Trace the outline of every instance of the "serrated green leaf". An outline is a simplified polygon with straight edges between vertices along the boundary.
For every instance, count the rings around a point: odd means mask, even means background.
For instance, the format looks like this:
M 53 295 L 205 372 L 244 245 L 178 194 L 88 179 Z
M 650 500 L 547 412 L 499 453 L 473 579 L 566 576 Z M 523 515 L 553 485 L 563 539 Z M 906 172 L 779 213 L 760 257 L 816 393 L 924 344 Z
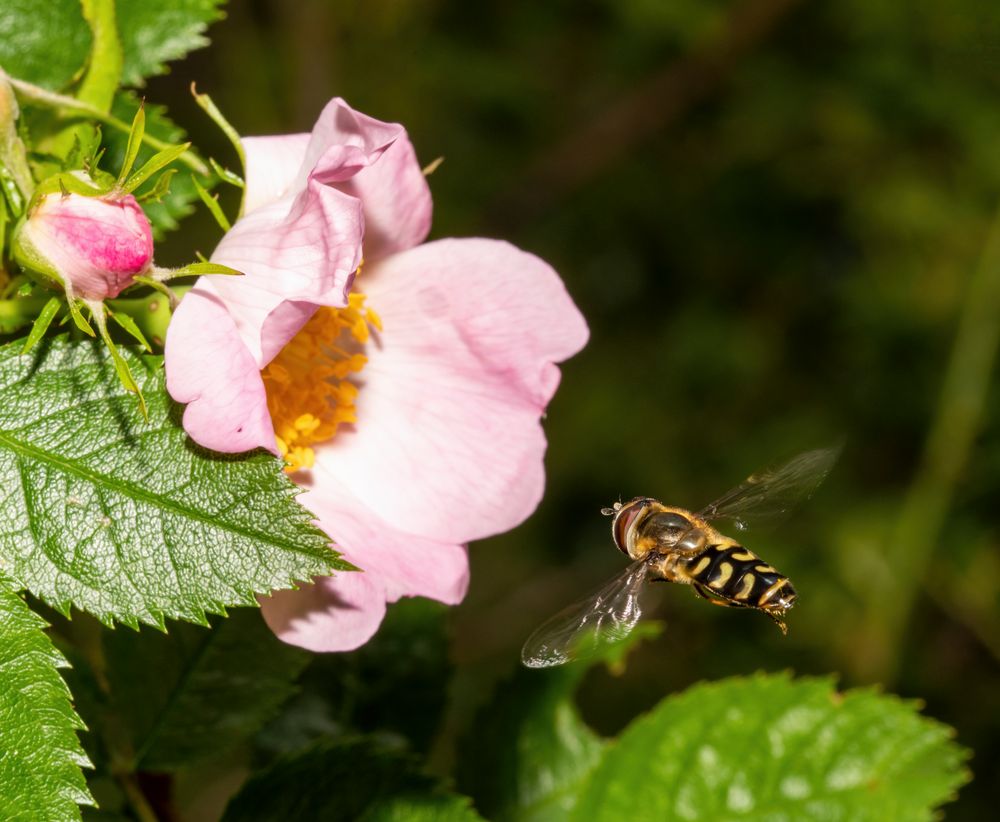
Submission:
M 916 705 L 866 689 L 837 694 L 831 679 L 792 679 L 786 675 L 759 675 L 699 685 L 662 701 L 651 713 L 633 722 L 604 755 L 581 792 L 571 819 L 593 821 L 644 818 L 667 820 L 745 819 L 796 822 L 803 820 L 921 820 L 934 818 L 932 809 L 949 799 L 968 776 L 962 764 L 967 754 L 952 741 L 952 729 L 918 714 Z
M 127 85 L 141 85 L 143 78 L 166 71 L 165 62 L 183 57 L 186 53 L 209 44 L 204 32 L 209 24 L 222 17 L 222 0 L 158 0 L 154 3 L 143 0 L 117 0 L 117 13 L 120 36 L 126 56 L 122 81 Z
M 294 501 L 299 490 L 288 480 L 274 456 L 262 453 L 238 456 L 215 455 L 193 446 L 177 422 L 177 410 L 166 394 L 162 369 L 124 348 L 123 353 L 148 402 L 149 420 L 144 422 L 133 398 L 119 385 L 110 356 L 100 344 L 45 340 L 28 357 L 19 355 L 20 343 L 0 348 L 0 474 L 6 494 L 0 517 L 0 562 L 18 584 L 64 613 L 73 605 L 107 622 L 163 624 L 164 616 L 203 623 L 206 612 L 222 613 L 230 605 L 255 604 L 255 595 L 346 566 L 329 547 L 327 537 L 313 524 L 311 515 Z
M 82 15 L 78 0 L 5 0 L 0 6 L 0 64 L 10 75 L 56 90 L 64 89 L 74 80 L 87 62 L 91 45 L 91 33 Z M 123 81 L 126 85 L 142 85 L 143 78 L 166 71 L 165 62 L 182 57 L 188 52 L 208 44 L 204 32 L 208 25 L 221 17 L 222 0 L 116 0 L 116 19 L 119 38 L 124 52 Z
M 0 818 L 7 820 L 59 820 L 80 818 L 79 804 L 92 804 L 81 768 L 90 766 L 76 734 L 84 725 L 72 708 L 69 691 L 58 672 L 66 663 L 44 632 L 45 622 L 32 611 L 10 586 L 10 580 L 0 574 Z
M 293 692 L 295 681 L 312 656 L 277 639 L 263 621 L 258 609 L 234 609 L 228 618 L 215 618 L 210 628 L 180 624 L 171 625 L 166 635 L 147 628 L 138 633 L 122 630 L 106 631 L 103 643 L 111 706 L 129 730 L 133 770 L 169 771 L 222 753 L 254 733 Z
M 79 0 L 5 0 L 0 5 L 0 67 L 10 75 L 55 90 L 64 89 L 83 67 L 87 61 L 91 42 L 91 33 L 83 17 Z
M 467 798 L 447 792 L 435 778 L 422 773 L 417 762 L 411 757 L 383 748 L 367 738 L 316 747 L 296 756 L 281 760 L 251 779 L 227 807 L 222 822 L 270 822 L 277 819 L 321 819 L 325 822 L 380 822 L 422 820 L 441 822 L 473 822 L 480 819 Z

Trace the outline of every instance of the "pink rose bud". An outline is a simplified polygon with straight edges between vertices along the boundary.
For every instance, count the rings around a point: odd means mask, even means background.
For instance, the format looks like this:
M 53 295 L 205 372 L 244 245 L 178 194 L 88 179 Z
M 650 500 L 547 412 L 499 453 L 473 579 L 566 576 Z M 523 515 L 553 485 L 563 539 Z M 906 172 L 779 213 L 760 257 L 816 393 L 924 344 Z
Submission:
M 134 196 L 96 197 L 72 193 L 54 192 L 46 195 L 39 200 L 17 233 L 14 250 L 19 263 L 44 279 L 58 283 L 72 296 L 95 300 L 115 297 L 133 281 L 133 277 L 148 270 L 152 264 L 153 244 L 150 223 Z

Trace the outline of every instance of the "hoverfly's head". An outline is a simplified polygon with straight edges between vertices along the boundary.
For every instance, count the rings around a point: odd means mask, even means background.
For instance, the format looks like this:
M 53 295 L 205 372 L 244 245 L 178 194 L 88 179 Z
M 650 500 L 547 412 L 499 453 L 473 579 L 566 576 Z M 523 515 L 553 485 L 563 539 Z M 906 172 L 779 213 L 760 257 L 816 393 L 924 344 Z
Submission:
M 612 535 L 616 545 L 622 552 L 631 557 L 633 556 L 632 550 L 635 545 L 637 528 L 639 524 L 651 510 L 649 506 L 657 501 L 650 498 L 642 497 L 637 497 L 626 503 L 616 502 L 613 507 L 601 509 L 603 514 L 613 517 L 611 525 Z

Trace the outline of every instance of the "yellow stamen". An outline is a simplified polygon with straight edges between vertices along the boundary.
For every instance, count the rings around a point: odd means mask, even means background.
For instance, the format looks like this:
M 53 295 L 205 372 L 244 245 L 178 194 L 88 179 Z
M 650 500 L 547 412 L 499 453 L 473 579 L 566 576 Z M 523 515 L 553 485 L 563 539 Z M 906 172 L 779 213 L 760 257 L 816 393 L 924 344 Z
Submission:
M 341 424 L 356 423 L 354 403 L 359 388 L 348 380 L 350 375 L 361 372 L 368 358 L 355 350 L 369 340 L 371 328 L 382 331 L 382 321 L 373 310 L 365 306 L 365 294 L 352 293 L 346 308 L 321 307 L 262 373 L 267 395 L 268 406 L 274 426 L 279 450 L 286 461 L 288 473 L 313 467 L 315 457 L 313 445 L 332 439 Z

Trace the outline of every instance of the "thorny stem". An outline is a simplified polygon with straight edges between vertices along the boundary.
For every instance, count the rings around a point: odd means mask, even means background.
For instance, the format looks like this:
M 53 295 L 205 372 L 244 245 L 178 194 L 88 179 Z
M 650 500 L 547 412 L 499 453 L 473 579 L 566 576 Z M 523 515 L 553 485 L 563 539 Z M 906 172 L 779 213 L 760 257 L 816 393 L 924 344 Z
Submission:
M 1000 337 L 1000 216 L 998 212 L 979 263 L 970 280 L 933 422 L 925 443 L 921 463 L 906 495 L 900 515 L 887 547 L 886 558 L 889 567 L 894 569 L 892 590 L 883 595 L 884 621 L 881 626 L 871 625 L 876 631 L 873 658 L 863 661 L 865 676 L 885 682 L 895 676 L 897 664 L 895 650 L 899 645 L 940 537 L 960 477 L 968 462 L 974 440 L 979 431 Z
M 57 94 L 35 85 L 3 74 L 13 88 L 27 99 L 37 104 L 48 106 L 66 113 L 90 117 L 125 133 L 130 133 L 131 125 L 89 104 L 68 96 Z M 207 177 L 210 172 L 205 163 L 189 149 L 177 159 L 199 174 Z M 166 142 L 146 133 L 143 137 L 143 142 L 156 150 L 162 150 L 173 147 L 173 144 Z

